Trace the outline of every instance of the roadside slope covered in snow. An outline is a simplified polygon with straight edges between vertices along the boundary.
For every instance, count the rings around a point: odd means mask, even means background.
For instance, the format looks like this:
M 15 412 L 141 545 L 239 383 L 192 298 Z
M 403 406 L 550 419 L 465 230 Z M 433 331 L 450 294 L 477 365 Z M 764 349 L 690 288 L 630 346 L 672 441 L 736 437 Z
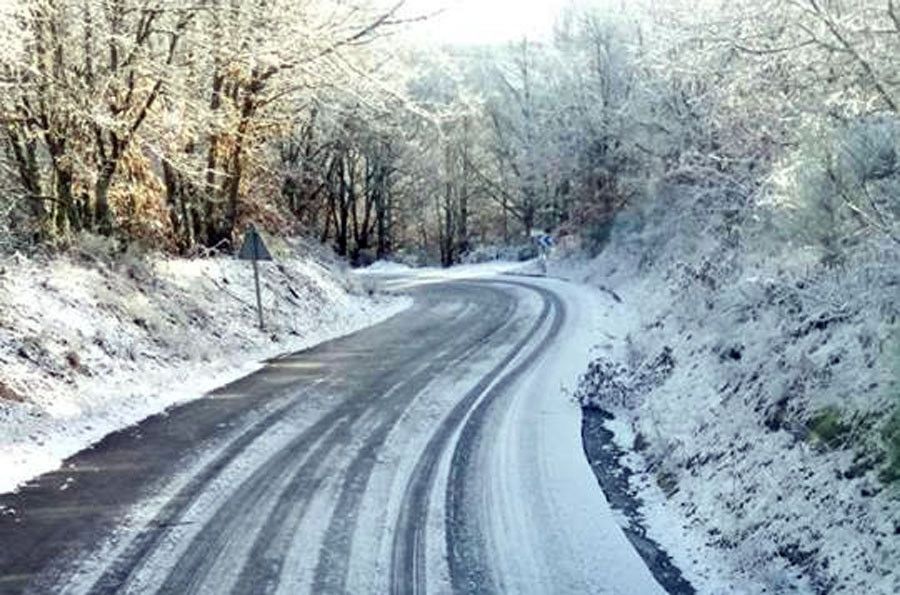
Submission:
M 755 245 L 750 222 L 741 226 L 746 235 L 738 251 L 735 222 L 714 214 L 685 187 L 662 188 L 655 204 L 620 214 L 607 250 L 591 263 L 556 262 L 556 274 L 599 285 L 609 296 L 606 334 L 578 392 L 583 405 L 614 413 L 615 419 L 607 423 L 624 455 L 620 462 L 634 471 L 629 487 L 643 500 L 642 515 L 650 536 L 660 542 L 701 592 L 755 592 L 763 586 L 776 592 L 900 593 L 900 502 L 898 498 L 898 341 L 896 329 L 900 263 L 893 248 L 874 241 L 838 266 L 823 266 L 815 252 L 796 247 L 777 252 L 764 244 Z
M 281 245 L 274 263 L 262 263 L 261 268 L 266 331 L 258 330 L 251 264 L 224 257 L 192 260 L 155 257 L 110 256 L 105 247 L 83 248 L 58 259 L 10 257 L 0 261 L 0 492 L 9 491 L 30 478 L 57 467 L 61 460 L 98 440 L 111 431 L 133 424 L 174 404 L 202 396 L 205 392 L 257 369 L 266 358 L 301 349 L 384 320 L 409 305 L 405 298 L 368 295 L 339 264 L 298 244 Z

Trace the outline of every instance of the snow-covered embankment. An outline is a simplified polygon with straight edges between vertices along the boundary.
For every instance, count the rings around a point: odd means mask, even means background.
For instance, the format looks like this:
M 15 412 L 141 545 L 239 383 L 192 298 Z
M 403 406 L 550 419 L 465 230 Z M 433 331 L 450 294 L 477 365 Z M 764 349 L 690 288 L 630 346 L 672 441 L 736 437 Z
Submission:
M 0 492 L 9 491 L 36 475 L 57 468 L 62 460 L 113 431 L 131 425 L 172 405 L 192 399 L 260 367 L 266 358 L 298 350 L 382 321 L 408 306 L 407 298 L 368 295 L 336 263 L 286 250 L 276 263 L 262 264 L 263 299 L 267 330 L 257 329 L 253 275 L 250 264 L 226 258 L 191 260 L 154 257 L 108 259 L 81 253 L 50 259 L 15 256 L 0 260 Z
M 900 507 L 895 476 L 897 365 L 898 258 L 894 249 L 857 254 L 843 268 L 820 267 L 813 252 L 774 253 L 748 244 L 733 249 L 726 230 L 707 220 L 708 227 L 684 229 L 686 217 L 673 226 L 669 214 L 646 212 L 637 226 L 624 219 L 606 251 L 592 263 L 557 263 L 557 274 L 600 286 L 620 298 L 607 300 L 605 335 L 598 340 L 599 355 L 582 381 L 581 402 L 614 413 L 615 419 L 607 423 L 624 455 L 620 462 L 632 470 L 630 488 L 644 501 L 640 512 L 649 536 L 660 543 L 701 593 L 807 592 L 900 593 Z M 691 213 L 691 204 L 674 190 L 662 204 L 668 212 Z

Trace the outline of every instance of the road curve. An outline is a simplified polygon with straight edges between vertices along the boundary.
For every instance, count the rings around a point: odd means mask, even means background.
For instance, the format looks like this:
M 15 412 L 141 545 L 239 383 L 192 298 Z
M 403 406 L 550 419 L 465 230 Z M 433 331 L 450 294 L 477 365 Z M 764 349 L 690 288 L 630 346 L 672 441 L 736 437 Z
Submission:
M 483 419 L 485 411 L 502 392 L 541 352 L 542 346 L 556 338 L 562 325 L 564 313 L 561 301 L 548 291 L 535 288 L 544 302 L 542 309 L 532 326 L 515 347 L 456 404 L 431 437 L 425 449 L 420 455 L 406 489 L 398 520 L 395 526 L 391 573 L 391 593 L 427 593 L 426 571 L 425 532 L 430 499 L 440 459 L 447 451 L 455 434 L 460 433 L 449 470 L 447 501 L 446 538 L 452 585 L 457 592 L 487 592 L 488 583 L 480 568 L 485 560 L 478 555 L 478 533 L 465 535 L 462 531 L 464 514 L 458 496 L 465 488 L 465 482 L 457 466 L 468 451 L 479 421 Z M 544 324 L 552 315 L 553 321 L 548 332 L 536 340 Z
M 0 592 L 137 593 L 216 593 L 659 592 L 657 584 L 619 530 L 581 452 L 578 411 L 561 390 L 584 368 L 593 297 L 554 281 L 505 278 L 435 283 L 399 280 L 415 299 L 413 308 L 375 327 L 272 362 L 256 374 L 108 438 L 14 495 L 0 496 L 0 505 L 16 514 L 0 516 Z

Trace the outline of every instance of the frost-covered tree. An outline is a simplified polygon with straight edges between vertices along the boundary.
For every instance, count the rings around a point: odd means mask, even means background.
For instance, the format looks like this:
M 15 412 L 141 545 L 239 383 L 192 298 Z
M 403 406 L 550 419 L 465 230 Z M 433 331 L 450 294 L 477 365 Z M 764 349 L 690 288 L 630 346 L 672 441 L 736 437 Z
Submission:
M 250 218 L 278 220 L 283 206 L 272 200 L 279 181 L 271 173 L 272 143 L 296 122 L 309 117 L 309 108 L 325 90 L 341 89 L 361 102 L 378 102 L 385 91 L 379 87 L 375 47 L 384 31 L 400 24 L 399 5 L 380 9 L 363 2 L 348 3 L 327 0 L 246 2 L 203 0 L 188 4 L 172 0 L 40 0 L 22 4 L 4 20 L 21 39 L 21 50 L 3 55 L 4 86 L 1 98 L 5 156 L 35 229 L 46 237 L 82 230 L 153 237 L 186 249 L 196 244 L 220 245 L 231 240 L 240 221 Z

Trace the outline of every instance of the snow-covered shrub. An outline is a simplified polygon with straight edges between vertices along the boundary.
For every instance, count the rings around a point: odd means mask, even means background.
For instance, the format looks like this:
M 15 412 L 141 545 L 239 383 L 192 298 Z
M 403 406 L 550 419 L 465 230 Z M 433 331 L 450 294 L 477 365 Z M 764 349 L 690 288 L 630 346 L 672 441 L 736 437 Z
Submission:
M 841 260 L 849 249 L 859 245 L 865 237 L 876 233 L 898 239 L 900 232 L 900 120 L 894 117 L 879 116 L 857 120 L 842 126 L 833 126 L 820 123 L 808 126 L 799 148 L 784 159 L 773 176 L 771 202 L 777 213 L 775 220 L 781 227 L 785 237 L 795 244 L 810 246 L 820 250 L 823 263 L 833 264 Z
M 589 256 L 593 257 L 599 254 L 607 245 L 610 239 L 615 223 L 615 219 L 601 219 L 590 223 L 583 232 L 583 245 Z
M 628 369 L 623 365 L 602 358 L 598 358 L 591 362 L 587 372 L 582 376 L 575 394 L 576 398 L 583 407 L 609 408 L 626 406 L 634 397 L 628 375 Z
M 892 483 L 900 481 L 900 406 L 895 404 L 896 409 L 886 422 L 882 430 L 882 437 L 885 448 L 887 452 L 887 461 L 885 466 L 882 471 L 881 477 L 884 482 Z
M 120 243 L 115 237 L 104 236 L 87 232 L 82 232 L 67 239 L 69 249 L 72 254 L 85 261 L 95 263 L 104 263 L 109 264 L 117 260 L 120 250 Z
M 731 576 L 761 581 L 778 592 L 897 593 L 900 546 L 894 537 L 898 523 L 885 481 L 895 481 L 891 469 L 900 469 L 896 395 L 900 393 L 900 357 L 895 357 L 893 327 L 900 318 L 900 251 L 892 239 L 875 232 L 841 246 L 841 257 L 823 267 L 821 250 L 800 250 L 766 228 L 764 214 L 785 214 L 767 204 L 731 212 L 751 197 L 727 190 L 717 199 L 715 188 L 682 183 L 659 191 L 658 200 L 634 210 L 639 224 L 614 228 L 609 246 L 581 278 L 615 291 L 624 305 L 611 307 L 623 320 L 617 344 L 586 373 L 579 396 L 586 405 L 605 407 L 630 426 L 622 437 L 635 444 L 633 471 L 659 509 L 648 509 L 648 517 L 678 517 L 690 540 L 698 540 L 727 553 Z M 647 363 L 669 347 L 671 367 L 644 392 L 635 380 L 656 367 Z
M 810 420 L 808 425 L 811 437 L 816 441 L 824 445 L 829 448 L 837 448 L 844 444 L 852 428 L 843 418 L 842 411 L 834 406 L 827 406 L 816 412 Z
M 888 384 L 888 389 L 891 393 L 891 401 L 888 405 L 892 410 L 883 423 L 880 429 L 880 445 L 884 452 L 885 462 L 880 476 L 883 481 L 890 484 L 900 483 L 900 341 L 896 330 L 892 330 L 888 343 L 887 351 L 886 373 Z
M 4 187 L 3 180 L 0 180 L 0 254 L 9 254 L 19 250 L 25 250 L 31 247 L 39 229 L 31 219 L 24 215 L 24 200 L 8 189 Z
M 14 203 L 8 197 L 0 197 L 0 252 L 11 252 L 13 247 L 12 236 L 12 231 L 10 224 L 14 207 Z
M 636 407 L 648 393 L 665 382 L 672 373 L 675 366 L 671 348 L 666 346 L 653 358 L 644 358 L 636 353 L 633 361 L 628 365 L 619 364 L 601 357 L 593 361 L 579 383 L 575 396 L 583 407 L 609 408 Z

